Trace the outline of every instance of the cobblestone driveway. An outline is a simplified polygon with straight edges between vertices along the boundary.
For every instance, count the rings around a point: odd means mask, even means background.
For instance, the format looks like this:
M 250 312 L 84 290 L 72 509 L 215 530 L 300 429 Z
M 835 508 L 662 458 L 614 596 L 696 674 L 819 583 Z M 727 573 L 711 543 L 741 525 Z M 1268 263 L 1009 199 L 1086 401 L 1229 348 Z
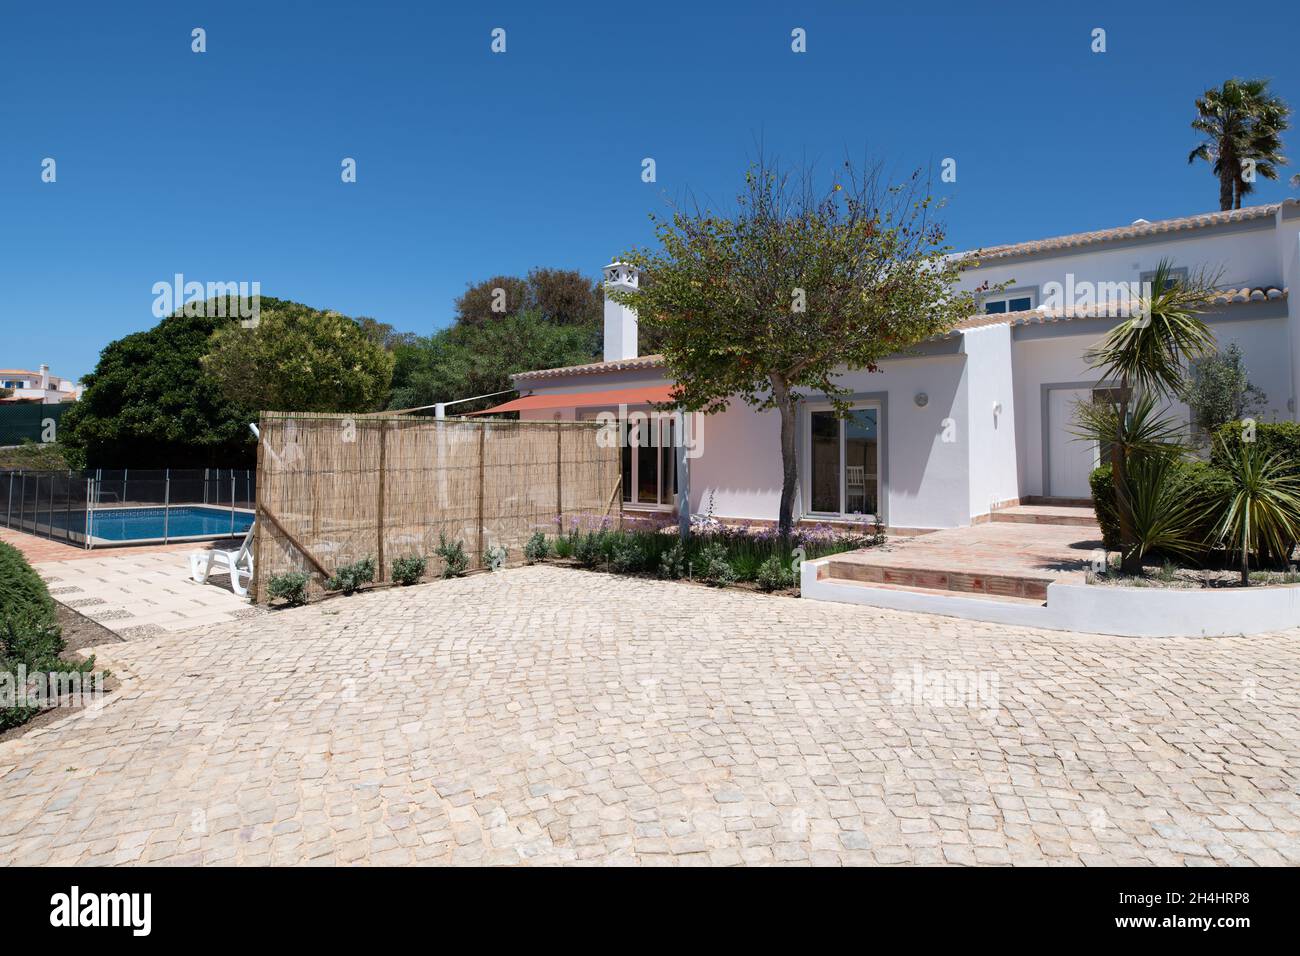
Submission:
M 104 662 L 129 679 L 122 695 L 100 712 L 0 746 L 0 861 L 19 863 L 548 863 L 578 861 L 656 864 L 819 863 L 1300 863 L 1299 631 L 1245 639 L 1139 640 L 1062 634 L 537 567 L 340 600 L 182 634 L 115 645 Z

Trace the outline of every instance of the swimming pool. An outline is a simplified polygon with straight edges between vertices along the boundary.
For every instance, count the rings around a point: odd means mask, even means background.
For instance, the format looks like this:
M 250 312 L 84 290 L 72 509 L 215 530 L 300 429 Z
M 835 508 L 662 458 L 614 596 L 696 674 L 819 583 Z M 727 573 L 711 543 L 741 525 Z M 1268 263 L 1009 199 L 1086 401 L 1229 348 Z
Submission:
M 253 522 L 252 511 L 195 505 L 189 506 L 126 508 L 109 508 L 91 511 L 90 534 L 94 543 L 193 540 L 243 535 Z

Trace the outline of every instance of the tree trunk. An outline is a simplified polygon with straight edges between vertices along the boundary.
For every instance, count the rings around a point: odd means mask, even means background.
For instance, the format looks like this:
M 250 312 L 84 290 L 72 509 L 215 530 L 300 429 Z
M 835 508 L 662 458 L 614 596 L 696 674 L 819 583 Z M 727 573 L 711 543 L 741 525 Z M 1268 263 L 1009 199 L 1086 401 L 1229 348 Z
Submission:
M 1244 540 L 1242 544 L 1241 561 L 1241 565 L 1240 569 L 1242 586 L 1249 586 L 1249 551 Z
M 1121 553 L 1121 570 L 1126 573 L 1141 574 L 1142 564 L 1135 541 L 1131 518 L 1131 510 L 1127 492 L 1125 455 L 1120 442 L 1115 440 L 1111 447 L 1112 481 L 1119 532 Z M 1121 421 L 1126 417 L 1128 408 L 1128 386 L 1127 377 L 1120 382 L 1120 405 L 1118 413 Z
M 1234 201 L 1235 183 L 1234 171 L 1229 168 L 1228 162 L 1221 162 L 1220 181 L 1220 194 L 1219 198 L 1221 211 L 1227 211 L 1232 210 Z
M 780 431 L 783 477 L 778 519 L 778 532 L 783 542 L 789 539 L 792 529 L 792 518 L 798 483 L 796 449 L 796 430 L 795 405 L 784 379 L 774 375 L 771 379 L 775 403 L 780 416 Z

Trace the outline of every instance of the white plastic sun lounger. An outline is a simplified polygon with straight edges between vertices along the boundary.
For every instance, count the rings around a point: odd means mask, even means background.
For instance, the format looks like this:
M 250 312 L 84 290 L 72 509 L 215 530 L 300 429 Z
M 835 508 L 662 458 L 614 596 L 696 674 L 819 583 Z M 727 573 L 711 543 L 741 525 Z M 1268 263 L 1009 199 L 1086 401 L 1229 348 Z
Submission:
M 212 573 L 229 573 L 231 587 L 236 595 L 247 596 L 253 573 L 252 541 L 256 525 L 255 520 L 245 535 L 239 550 L 216 550 L 192 552 L 189 557 L 191 576 L 196 583 L 205 584 Z

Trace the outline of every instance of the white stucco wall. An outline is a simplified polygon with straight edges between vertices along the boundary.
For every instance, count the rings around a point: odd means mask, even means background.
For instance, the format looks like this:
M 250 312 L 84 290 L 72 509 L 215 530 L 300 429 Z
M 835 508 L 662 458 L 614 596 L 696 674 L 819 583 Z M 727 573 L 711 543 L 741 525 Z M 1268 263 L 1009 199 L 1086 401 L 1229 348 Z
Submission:
M 1156 240 L 1085 247 L 1072 254 L 1039 257 L 1003 262 L 995 260 L 964 274 L 960 286 L 969 290 L 984 282 L 994 285 L 1011 282 L 1008 290 L 1042 286 L 1051 281 L 1065 283 L 1067 274 L 1072 274 L 1077 282 L 1121 282 L 1140 281 L 1141 273 L 1154 271 L 1162 258 L 1169 259 L 1175 268 L 1187 267 L 1193 272 L 1203 267 L 1212 274 L 1221 271 L 1220 285 L 1230 287 L 1280 285 L 1282 268 L 1274 220 L 1265 218 L 1227 229 L 1192 232 L 1180 237 L 1176 232 L 1163 235 Z

